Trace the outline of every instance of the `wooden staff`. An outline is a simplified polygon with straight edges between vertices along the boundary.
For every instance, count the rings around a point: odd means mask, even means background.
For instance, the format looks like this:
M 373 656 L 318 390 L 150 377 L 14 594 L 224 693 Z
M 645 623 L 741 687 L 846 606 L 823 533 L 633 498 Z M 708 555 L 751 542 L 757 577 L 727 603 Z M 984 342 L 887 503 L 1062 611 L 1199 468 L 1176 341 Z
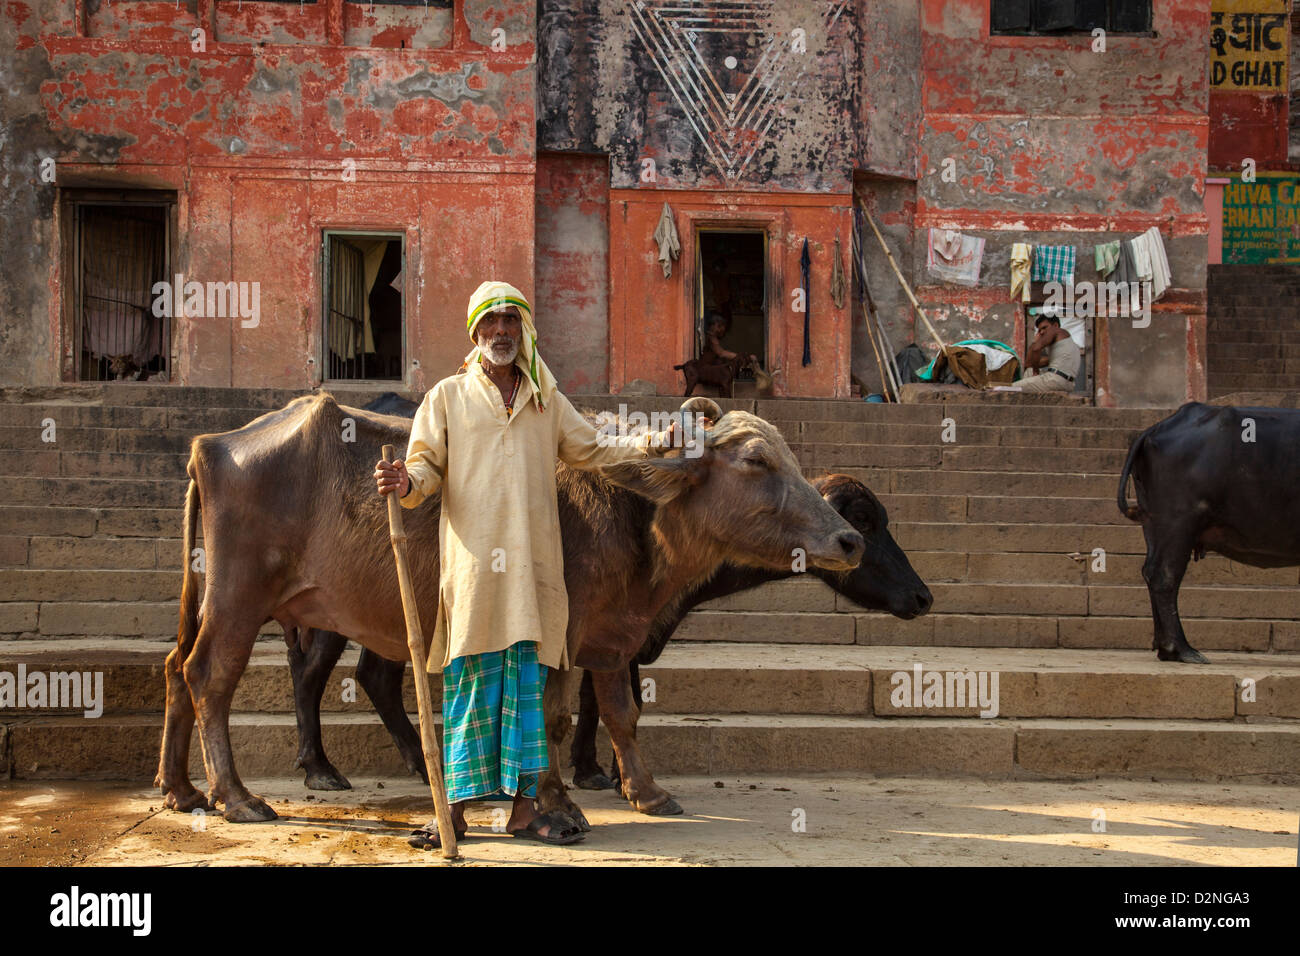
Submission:
M 904 290 L 915 310 L 938 345 L 942 354 L 948 359 L 949 365 L 955 372 L 955 367 L 947 348 L 931 323 L 897 264 L 882 235 L 876 225 L 871 215 L 860 200 L 858 205 L 876 236 Z
M 413 667 L 422 747 L 426 769 L 433 797 L 443 858 L 454 859 L 459 855 L 446 792 L 438 744 L 434 732 L 434 717 L 427 676 L 424 643 L 414 588 L 410 575 L 407 554 L 407 537 L 404 530 L 399 497 L 400 486 L 388 494 L 388 511 L 391 541 L 396 563 L 407 632 L 407 639 Z M 394 446 L 386 443 L 382 450 L 383 459 L 391 463 L 396 455 Z

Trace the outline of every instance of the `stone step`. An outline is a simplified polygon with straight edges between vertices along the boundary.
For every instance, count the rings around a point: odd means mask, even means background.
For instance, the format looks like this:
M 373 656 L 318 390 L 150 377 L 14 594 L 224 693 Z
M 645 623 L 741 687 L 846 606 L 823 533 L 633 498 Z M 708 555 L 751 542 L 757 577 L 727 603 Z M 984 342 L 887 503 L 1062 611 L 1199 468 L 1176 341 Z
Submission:
M 1300 345 L 1300 331 L 1292 331 L 1262 328 L 1258 329 L 1221 329 L 1207 334 L 1207 354 L 1212 355 L 1216 347 L 1225 344 L 1274 344 L 1288 346 Z
M 1267 372 L 1245 373 L 1217 373 L 1211 370 L 1207 375 L 1207 386 L 1217 389 L 1230 388 L 1237 391 L 1272 390 L 1293 390 L 1300 389 L 1300 373 L 1273 373 Z
M 912 550 L 907 554 L 915 570 L 927 583 L 1027 583 L 1073 585 L 1141 584 L 1142 555 L 1113 553 L 1095 557 L 1092 552 L 1056 553 L 977 551 Z M 179 600 L 182 577 L 176 539 L 158 543 L 155 565 L 132 570 L 124 561 L 113 568 L 45 563 L 0 568 L 0 610 L 13 603 L 74 601 L 163 602 Z M 1294 587 L 1300 584 L 1300 568 L 1261 569 L 1242 565 L 1213 554 L 1190 565 L 1183 586 L 1257 587 Z M 824 585 L 811 579 L 803 585 L 790 582 L 770 583 L 747 594 L 772 596 L 764 600 L 780 601 L 807 590 L 829 596 L 832 592 Z M 86 539 L 30 539 L 36 541 L 82 541 Z M 116 544 L 90 539 L 89 544 Z
M 1209 363 L 1208 374 L 1218 379 L 1230 376 L 1265 374 L 1294 374 L 1300 370 L 1300 357 L 1293 359 L 1266 359 L 1262 357 L 1244 357 L 1239 359 L 1217 359 Z
M 787 715 L 646 715 L 639 721 L 637 739 L 648 766 L 661 775 L 686 774 L 838 772 L 917 776 L 974 776 L 990 778 L 1209 780 L 1293 783 L 1300 779 L 1300 728 L 1295 721 L 1260 723 L 1194 720 L 1090 719 L 1009 719 Z M 161 716 L 100 717 L 48 717 L 16 722 L 8 727 L 10 772 L 16 779 L 116 779 L 150 782 L 157 769 Z M 405 777 L 406 770 L 379 719 L 357 714 L 327 714 L 322 719 L 327 752 L 342 773 Z M 236 714 L 231 717 L 231 742 L 237 768 L 245 779 L 292 773 L 297 743 L 293 717 L 287 715 Z M 191 749 L 191 777 L 202 786 L 201 750 L 196 739 Z
M 1150 649 L 1152 637 L 1151 615 L 1087 616 L 1080 613 L 997 613 L 982 608 L 974 613 L 954 609 L 937 611 L 907 622 L 882 613 L 851 611 L 790 613 L 779 611 L 691 611 L 675 633 L 674 640 L 768 643 L 1018 647 L 1078 647 L 1120 649 Z M 1291 652 L 1300 649 L 1300 623 L 1295 621 L 1184 615 L 1182 619 L 1189 642 L 1203 651 L 1226 650 Z
M 673 642 L 657 663 L 641 668 L 644 714 L 785 714 L 899 717 L 978 717 L 980 710 L 999 718 L 1234 720 L 1238 718 L 1300 718 L 1300 654 L 1223 653 L 1211 664 L 1193 668 L 1159 662 L 1149 653 L 1135 651 L 871 646 L 815 647 L 800 645 L 697 644 Z M 0 720 L 76 715 L 91 706 L 103 716 L 160 713 L 166 704 L 162 664 L 170 645 L 135 640 L 107 649 L 85 642 L 31 642 L 0 658 L 0 672 L 27 679 L 64 684 L 66 674 L 90 674 L 95 687 L 95 701 L 47 697 L 40 708 L 5 708 Z M 236 691 L 232 709 L 239 714 L 288 714 L 294 711 L 292 684 L 283 648 L 258 644 Z M 327 713 L 369 714 L 374 711 L 365 693 L 356 693 L 357 648 L 351 646 L 332 673 L 321 707 Z M 914 680 L 917 664 L 926 673 L 986 675 L 981 705 L 965 683 L 961 691 L 971 696 L 922 699 L 926 679 Z M 402 691 L 408 712 L 415 713 L 414 685 L 408 667 Z M 430 681 L 435 707 L 441 704 L 440 681 Z M 577 711 L 576 681 L 572 706 Z
M 773 421 L 792 448 L 829 443 L 848 445 L 998 445 L 1077 448 L 1126 448 L 1138 429 L 1130 426 L 979 425 L 968 423 L 964 408 L 932 417 L 928 427 L 919 422 Z M 200 431 L 179 429 L 157 430 L 147 428 L 62 426 L 56 431 L 57 442 L 46 441 L 42 428 L 23 426 L 0 427 L 0 449 L 11 452 L 80 454 L 113 452 L 119 455 L 188 456 L 191 440 Z M 1245 357 L 1219 363 L 1224 371 L 1249 371 L 1259 364 Z M 140 474 L 136 468 L 128 473 Z
M 1211 404 L 1255 407 L 1300 408 L 1300 390 L 1264 390 L 1244 391 L 1233 389 L 1211 389 Z
M 59 427 L 117 427 L 183 431 L 194 434 L 240 427 L 260 414 L 283 407 L 290 399 L 311 393 L 304 391 L 185 388 L 172 386 L 91 386 L 86 388 L 71 385 L 51 388 L 0 388 L 0 427 L 39 427 L 44 419 L 51 416 Z M 1088 406 L 1047 406 L 1021 403 L 1003 395 L 954 395 L 937 403 L 957 406 L 971 425 L 1029 424 L 1078 427 L 1143 427 L 1170 413 L 1173 409 L 1113 409 Z M 841 421 L 894 423 L 931 423 L 939 409 L 935 404 L 915 405 L 879 404 L 860 400 L 776 399 L 716 399 L 723 409 L 739 408 L 773 421 Z M 577 406 L 601 410 L 673 411 L 682 404 L 679 396 L 617 396 L 575 394 L 568 395 Z M 331 389 L 340 404 L 358 407 L 383 392 L 373 390 L 354 392 Z M 93 394 L 106 387 L 112 387 L 132 401 Z M 394 389 L 416 402 L 423 396 Z

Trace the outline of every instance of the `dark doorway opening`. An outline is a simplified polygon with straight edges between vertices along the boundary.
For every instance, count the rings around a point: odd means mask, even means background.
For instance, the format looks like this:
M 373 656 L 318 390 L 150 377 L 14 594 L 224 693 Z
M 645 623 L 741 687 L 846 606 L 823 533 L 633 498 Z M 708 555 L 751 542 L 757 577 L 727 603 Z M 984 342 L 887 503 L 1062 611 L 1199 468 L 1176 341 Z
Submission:
M 403 327 L 403 244 L 401 236 L 380 234 L 327 232 L 325 238 L 324 378 L 331 380 L 398 380 L 402 379 Z
M 86 381 L 169 381 L 171 321 L 167 309 L 154 310 L 154 284 L 170 280 L 169 234 L 171 205 L 165 202 L 86 202 L 70 201 L 74 234 L 69 245 L 73 260 L 72 318 L 74 379 Z
M 717 325 L 723 330 L 719 340 L 725 350 L 741 356 L 757 355 L 759 367 L 766 369 L 767 342 L 766 299 L 766 235 L 762 230 L 728 231 L 700 230 L 697 247 L 699 251 L 696 321 L 696 357 L 704 359 L 709 346 L 711 329 Z M 753 368 L 746 368 L 736 377 L 736 381 L 755 381 Z

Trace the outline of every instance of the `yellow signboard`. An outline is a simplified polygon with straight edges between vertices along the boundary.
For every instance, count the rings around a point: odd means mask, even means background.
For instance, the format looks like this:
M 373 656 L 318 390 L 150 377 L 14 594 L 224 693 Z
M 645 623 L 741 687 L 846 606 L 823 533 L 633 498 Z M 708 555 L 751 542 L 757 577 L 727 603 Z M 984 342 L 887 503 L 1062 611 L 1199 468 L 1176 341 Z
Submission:
M 1211 55 L 1211 88 L 1224 91 L 1272 93 L 1286 91 L 1289 36 L 1287 0 L 1212 0 L 1210 37 Z

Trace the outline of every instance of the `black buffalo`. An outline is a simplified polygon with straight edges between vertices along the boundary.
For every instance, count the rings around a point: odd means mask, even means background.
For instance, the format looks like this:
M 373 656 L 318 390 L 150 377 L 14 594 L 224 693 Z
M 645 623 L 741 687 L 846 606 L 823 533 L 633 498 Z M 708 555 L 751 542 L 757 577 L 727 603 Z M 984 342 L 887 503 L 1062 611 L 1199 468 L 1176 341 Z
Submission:
M 1300 411 L 1261 407 L 1244 408 L 1188 403 L 1169 417 L 1153 425 L 1134 440 L 1121 474 L 1117 497 L 1121 514 L 1142 524 L 1148 550 L 1142 573 L 1149 590 L 1154 620 L 1153 646 L 1160 659 L 1207 664 L 1207 659 L 1187 642 L 1177 608 L 1178 591 L 1190 559 L 1212 551 L 1243 564 L 1264 568 L 1300 565 L 1300 504 L 1295 491 L 1300 487 Z M 1127 484 L 1131 473 L 1136 491 L 1137 506 L 1128 504 Z

